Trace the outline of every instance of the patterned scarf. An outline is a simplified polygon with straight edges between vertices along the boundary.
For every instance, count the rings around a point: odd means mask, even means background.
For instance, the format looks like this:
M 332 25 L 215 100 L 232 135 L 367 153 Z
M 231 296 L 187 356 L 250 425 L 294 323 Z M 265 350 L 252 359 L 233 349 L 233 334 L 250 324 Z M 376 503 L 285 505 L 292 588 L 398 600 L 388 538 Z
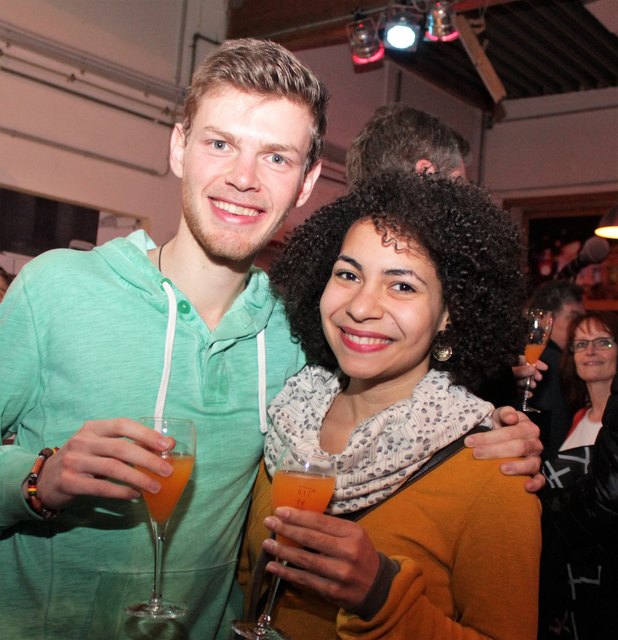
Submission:
M 337 479 L 335 491 L 327 512 L 333 514 L 354 512 L 383 500 L 395 491 L 413 473 L 436 452 L 480 423 L 490 426 L 493 406 L 468 392 L 464 387 L 453 385 L 448 373 L 430 370 L 415 387 L 412 397 L 399 401 L 357 425 L 343 451 L 332 455 L 337 465 Z M 307 366 L 298 374 L 288 380 L 282 392 L 273 399 L 268 411 L 271 423 L 265 439 L 264 452 L 266 466 L 272 477 L 279 456 L 285 447 L 307 442 L 320 452 L 320 431 L 323 420 L 335 398 L 342 390 L 341 382 L 337 375 L 316 366 Z

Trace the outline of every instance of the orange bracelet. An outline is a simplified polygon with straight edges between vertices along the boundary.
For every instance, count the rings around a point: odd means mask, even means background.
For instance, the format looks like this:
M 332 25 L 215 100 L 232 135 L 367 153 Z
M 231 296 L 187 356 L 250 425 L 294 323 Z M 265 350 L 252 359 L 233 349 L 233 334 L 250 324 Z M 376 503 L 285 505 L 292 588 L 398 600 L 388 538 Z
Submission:
M 37 485 L 40 473 L 45 462 L 58 451 L 58 447 L 52 448 L 45 448 L 40 451 L 35 461 L 31 471 L 27 478 L 27 500 L 29 505 L 34 512 L 46 520 L 54 518 L 58 515 L 59 511 L 48 509 L 44 507 L 38 495 L 38 489 Z

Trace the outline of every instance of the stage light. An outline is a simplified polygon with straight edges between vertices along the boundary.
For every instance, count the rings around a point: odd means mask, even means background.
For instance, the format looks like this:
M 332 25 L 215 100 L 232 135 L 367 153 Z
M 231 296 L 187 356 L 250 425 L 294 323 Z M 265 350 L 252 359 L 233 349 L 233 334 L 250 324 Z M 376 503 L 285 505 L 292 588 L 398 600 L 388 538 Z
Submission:
M 371 18 L 361 18 L 349 23 L 346 28 L 353 61 L 355 65 L 363 65 L 378 61 L 384 57 L 384 46 L 378 36 L 375 21 Z
M 383 39 L 385 46 L 392 49 L 414 51 L 417 49 L 420 38 L 421 26 L 417 20 L 416 22 L 407 11 L 392 11 L 390 15 L 386 13 L 384 18 Z
M 426 35 L 427 39 L 434 41 L 447 42 L 457 39 L 459 34 L 453 25 L 451 3 L 446 1 L 436 1 L 433 5 L 428 15 L 428 25 Z

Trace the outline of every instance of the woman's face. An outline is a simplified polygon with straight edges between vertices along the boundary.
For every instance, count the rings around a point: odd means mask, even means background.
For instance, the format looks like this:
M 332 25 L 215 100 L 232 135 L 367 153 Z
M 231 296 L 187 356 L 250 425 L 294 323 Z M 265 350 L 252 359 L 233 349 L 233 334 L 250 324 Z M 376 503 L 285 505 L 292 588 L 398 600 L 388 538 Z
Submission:
M 583 341 L 589 341 L 583 349 L 574 351 L 574 360 L 577 374 L 585 383 L 612 380 L 616 373 L 617 363 L 617 350 L 614 337 L 604 326 L 593 320 L 585 320 L 575 329 L 572 343 L 573 347 L 580 341 L 583 348 Z M 591 341 L 598 338 L 608 338 L 612 340 L 613 346 L 608 349 L 597 349 Z
M 445 328 L 448 316 L 442 297 L 442 288 L 433 264 L 414 242 L 404 250 L 396 251 L 393 244 L 384 245 L 381 236 L 370 221 L 361 221 L 353 226 L 346 235 L 321 299 L 320 308 L 323 330 L 342 370 L 353 380 L 358 379 L 370 382 L 396 381 L 410 387 L 410 391 L 429 369 L 430 351 L 433 339 L 438 331 Z

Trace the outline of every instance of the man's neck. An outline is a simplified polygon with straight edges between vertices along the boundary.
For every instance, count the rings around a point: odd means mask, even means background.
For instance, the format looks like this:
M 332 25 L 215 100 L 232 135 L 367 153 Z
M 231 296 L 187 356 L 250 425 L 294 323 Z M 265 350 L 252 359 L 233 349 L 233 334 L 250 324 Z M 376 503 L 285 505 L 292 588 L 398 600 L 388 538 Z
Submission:
M 164 245 L 148 252 L 149 258 L 165 277 L 169 278 L 186 296 L 210 329 L 214 330 L 234 301 L 244 290 L 251 261 L 241 264 L 235 264 L 213 261 L 196 243 L 185 242 L 181 237 L 177 236 Z

